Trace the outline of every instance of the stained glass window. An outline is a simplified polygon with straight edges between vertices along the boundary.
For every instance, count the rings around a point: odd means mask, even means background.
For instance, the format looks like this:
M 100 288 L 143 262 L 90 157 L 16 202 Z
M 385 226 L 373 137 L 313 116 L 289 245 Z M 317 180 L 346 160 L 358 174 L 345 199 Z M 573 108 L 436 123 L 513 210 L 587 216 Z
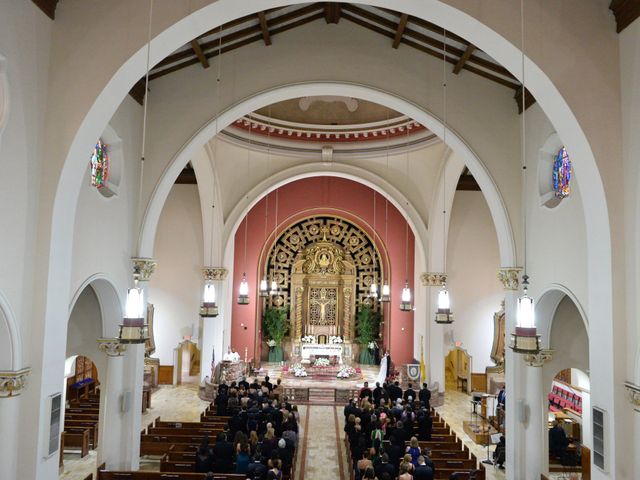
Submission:
M 105 186 L 109 176 L 109 161 L 108 146 L 99 139 L 94 148 L 90 163 L 91 167 L 91 184 L 99 189 Z
M 553 167 L 553 189 L 557 198 L 564 198 L 570 195 L 570 185 L 572 165 L 565 147 L 563 146 L 556 155 Z

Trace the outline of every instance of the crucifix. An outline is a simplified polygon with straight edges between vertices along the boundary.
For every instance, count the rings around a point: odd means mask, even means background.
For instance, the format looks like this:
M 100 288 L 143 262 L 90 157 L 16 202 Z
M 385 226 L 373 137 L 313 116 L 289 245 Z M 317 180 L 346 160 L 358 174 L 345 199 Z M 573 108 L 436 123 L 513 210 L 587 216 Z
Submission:
M 328 306 L 336 306 L 336 299 L 328 296 L 328 290 L 325 288 L 321 288 L 319 291 L 319 296 L 315 298 L 311 298 L 310 305 L 315 305 L 319 307 L 319 325 L 328 325 L 327 316 L 327 312 Z

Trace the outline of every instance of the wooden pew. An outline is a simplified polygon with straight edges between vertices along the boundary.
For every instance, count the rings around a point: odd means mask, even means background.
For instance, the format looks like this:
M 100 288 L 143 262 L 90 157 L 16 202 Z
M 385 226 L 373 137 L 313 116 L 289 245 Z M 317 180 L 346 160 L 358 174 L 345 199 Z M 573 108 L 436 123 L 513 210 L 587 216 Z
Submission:
M 74 429 L 67 429 L 63 432 L 64 438 L 64 447 L 79 447 L 81 454 L 81 458 L 84 458 L 89 452 L 89 444 L 90 446 L 89 437 L 90 433 L 89 429 L 80 429 L 78 428 Z
M 89 439 L 90 444 L 92 449 L 96 449 L 98 445 L 98 432 L 99 434 L 98 427 L 99 429 L 98 422 L 80 420 L 66 419 L 64 425 L 65 429 L 69 429 L 86 428 L 90 430 Z

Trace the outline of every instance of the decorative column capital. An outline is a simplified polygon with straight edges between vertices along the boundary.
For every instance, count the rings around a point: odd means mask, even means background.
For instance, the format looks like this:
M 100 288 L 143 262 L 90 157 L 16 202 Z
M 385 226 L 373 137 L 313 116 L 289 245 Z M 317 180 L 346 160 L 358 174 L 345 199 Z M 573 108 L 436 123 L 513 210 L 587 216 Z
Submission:
M 640 411 L 640 386 L 635 384 L 631 382 L 625 382 L 625 387 L 627 391 L 629 402 L 635 407 L 637 411 Z
M 426 272 L 421 274 L 420 279 L 423 286 L 429 287 L 436 286 L 440 286 L 447 281 L 447 273 L 442 273 Z
M 111 357 L 115 357 L 122 356 L 123 352 L 126 351 L 126 344 L 121 343 L 118 338 L 99 338 L 95 341 L 97 341 L 99 350 L 106 354 L 107 356 Z
M 554 350 L 550 349 L 541 349 L 539 353 L 533 354 L 528 354 L 524 355 L 524 359 L 527 365 L 534 367 L 541 367 L 548 361 L 552 360 L 553 356 Z
M 520 280 L 520 274 L 522 271 L 522 267 L 509 267 L 507 268 L 501 268 L 498 270 L 497 277 L 502 284 L 505 290 L 510 291 L 517 291 L 519 288 Z
M 26 385 L 27 378 L 31 370 L 30 366 L 22 369 L 14 371 L 0 371 L 0 398 L 16 396 L 20 394 Z
M 203 267 L 202 271 L 204 279 L 208 281 L 222 281 L 226 279 L 228 274 L 228 270 L 223 267 Z
M 158 262 L 151 258 L 135 257 L 132 258 L 133 267 L 134 279 L 138 281 L 145 282 L 149 281 L 151 276 L 154 272 Z

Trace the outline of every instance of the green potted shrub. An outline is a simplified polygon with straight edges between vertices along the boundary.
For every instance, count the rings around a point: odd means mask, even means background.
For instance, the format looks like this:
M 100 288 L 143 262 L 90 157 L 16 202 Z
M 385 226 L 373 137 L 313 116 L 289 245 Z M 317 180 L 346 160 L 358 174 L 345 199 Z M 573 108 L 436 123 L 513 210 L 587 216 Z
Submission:
M 361 305 L 359 309 L 357 329 L 358 333 L 356 340 L 360 346 L 359 363 L 364 364 L 375 364 L 375 359 L 374 350 L 369 348 L 370 344 L 375 344 L 375 341 L 378 337 L 381 317 L 380 313 L 375 311 L 368 305 Z
M 284 353 L 282 347 L 282 343 L 288 332 L 289 324 L 287 317 L 288 311 L 287 307 L 267 307 L 264 312 L 263 323 L 263 329 L 268 339 L 267 343 L 269 347 L 269 351 L 268 362 L 280 362 L 284 360 Z

